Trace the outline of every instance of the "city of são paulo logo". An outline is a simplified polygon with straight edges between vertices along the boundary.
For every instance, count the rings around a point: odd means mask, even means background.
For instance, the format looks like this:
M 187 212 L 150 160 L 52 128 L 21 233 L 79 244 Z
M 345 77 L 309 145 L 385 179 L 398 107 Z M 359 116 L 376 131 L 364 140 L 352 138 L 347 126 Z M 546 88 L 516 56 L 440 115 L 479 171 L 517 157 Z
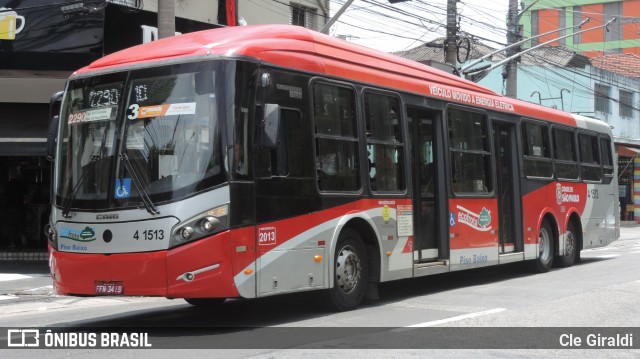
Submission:
M 457 223 L 462 223 L 476 230 L 484 232 L 492 230 L 491 223 L 491 215 L 490 211 L 483 207 L 480 213 L 476 213 L 463 207 L 458 204 L 457 209 L 459 210 L 457 218 Z
M 79 230 L 71 228 L 63 227 L 60 228 L 60 237 L 70 239 L 74 241 L 83 242 L 88 242 L 96 240 L 95 232 L 94 228 L 86 226 L 83 230 Z
M 559 182 L 556 186 L 556 201 L 558 205 L 565 203 L 580 203 L 580 194 L 576 193 L 576 191 L 573 186 L 562 186 Z

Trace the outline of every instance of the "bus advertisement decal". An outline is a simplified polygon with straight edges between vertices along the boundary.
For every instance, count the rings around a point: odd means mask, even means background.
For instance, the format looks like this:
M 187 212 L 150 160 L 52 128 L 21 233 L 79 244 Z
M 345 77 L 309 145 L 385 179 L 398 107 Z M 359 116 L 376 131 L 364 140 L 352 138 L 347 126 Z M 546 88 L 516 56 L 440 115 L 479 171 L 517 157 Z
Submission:
M 196 112 L 196 102 L 192 102 L 186 103 L 165 104 L 159 105 L 138 107 L 138 105 L 129 106 L 132 113 L 129 117 L 129 119 L 147 118 L 162 116 L 181 115 L 194 115 Z
M 88 226 L 81 230 L 64 227 L 60 227 L 59 234 L 60 238 L 66 238 L 74 241 L 83 242 L 88 242 L 96 240 L 95 229 Z
M 462 223 L 478 231 L 486 232 L 492 230 L 491 221 L 491 212 L 485 207 L 478 213 L 473 212 L 459 205 L 456 207 L 461 211 L 458 214 L 457 219 L 459 223 Z

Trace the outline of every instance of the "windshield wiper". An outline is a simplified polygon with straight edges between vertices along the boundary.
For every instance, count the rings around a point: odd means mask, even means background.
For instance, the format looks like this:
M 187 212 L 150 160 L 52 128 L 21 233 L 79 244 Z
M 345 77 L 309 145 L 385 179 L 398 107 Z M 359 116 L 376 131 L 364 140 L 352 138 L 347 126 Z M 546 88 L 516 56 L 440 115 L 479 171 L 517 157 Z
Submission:
M 121 151 L 120 158 L 121 158 L 135 185 L 145 207 L 150 214 L 156 215 L 160 213 L 155 206 L 144 189 L 144 188 L 126 153 Z M 121 183 L 122 186 L 122 180 Z
M 111 123 L 108 121 L 104 130 L 104 135 L 101 141 L 101 144 L 97 154 L 91 155 L 89 165 L 90 166 L 87 171 L 82 173 L 72 191 L 69 197 L 63 205 L 62 217 L 68 218 L 72 217 L 69 214 L 72 203 L 76 196 L 79 190 L 80 186 L 84 183 L 84 179 L 87 173 L 95 171 L 95 163 L 103 157 L 107 156 L 105 143 L 106 145 L 107 134 L 109 130 Z
M 77 183 L 73 188 L 70 195 L 66 200 L 63 206 L 62 216 L 65 218 L 70 218 L 71 216 L 69 214 L 71 206 L 79 190 L 81 185 L 83 184 L 86 177 L 87 173 L 94 172 L 95 164 L 101 157 L 100 155 L 92 155 L 88 164 L 87 170 L 82 173 L 78 179 Z

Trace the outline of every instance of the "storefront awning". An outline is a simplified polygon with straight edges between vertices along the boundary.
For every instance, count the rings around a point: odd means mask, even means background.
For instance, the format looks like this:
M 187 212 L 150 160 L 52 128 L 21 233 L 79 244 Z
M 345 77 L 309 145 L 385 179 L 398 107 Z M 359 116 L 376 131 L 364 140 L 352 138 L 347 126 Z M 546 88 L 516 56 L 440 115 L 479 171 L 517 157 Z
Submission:
M 627 157 L 633 157 L 637 156 L 640 152 L 640 149 L 636 148 L 628 147 L 620 145 L 618 145 L 617 148 L 617 152 L 618 156 Z
M 49 104 L 2 103 L 0 103 L 0 156 L 31 156 L 46 155 L 46 149 L 48 130 Z

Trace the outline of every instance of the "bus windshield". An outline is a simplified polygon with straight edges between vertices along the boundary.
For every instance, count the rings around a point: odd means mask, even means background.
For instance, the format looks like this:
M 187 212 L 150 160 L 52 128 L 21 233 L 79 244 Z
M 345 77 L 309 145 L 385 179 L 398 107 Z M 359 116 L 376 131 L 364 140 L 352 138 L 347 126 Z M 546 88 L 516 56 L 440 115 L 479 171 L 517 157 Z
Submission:
M 172 66 L 85 78 L 71 81 L 63 104 L 60 152 L 57 168 L 56 202 L 64 208 L 99 209 L 139 206 L 142 201 L 148 209 L 147 200 L 156 203 L 181 199 L 224 182 L 227 178 L 223 160 L 219 123 L 217 119 L 217 98 L 215 88 L 215 70 L 197 68 L 193 66 Z

